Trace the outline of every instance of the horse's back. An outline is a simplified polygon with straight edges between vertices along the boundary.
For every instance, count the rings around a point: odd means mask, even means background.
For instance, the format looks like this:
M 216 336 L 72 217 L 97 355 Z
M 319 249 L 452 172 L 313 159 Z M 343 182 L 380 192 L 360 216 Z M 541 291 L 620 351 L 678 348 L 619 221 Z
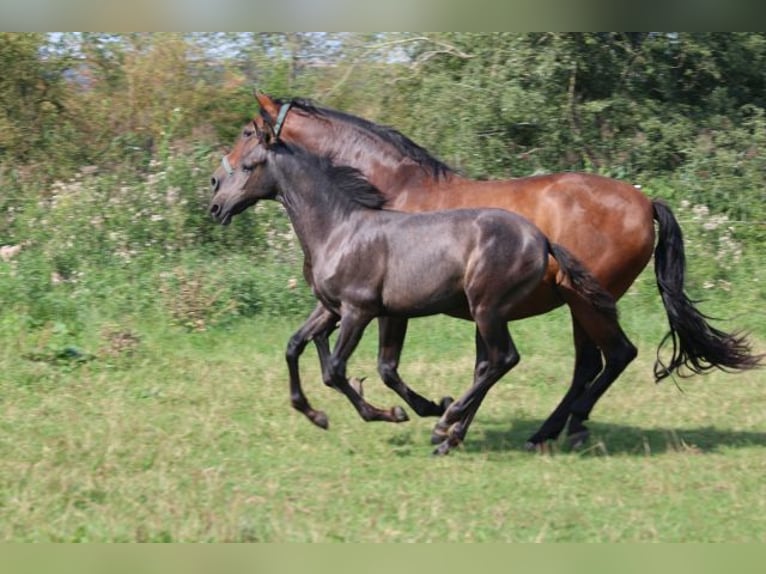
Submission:
M 564 246 L 585 264 L 588 268 L 613 295 L 619 297 L 628 287 L 650 259 L 655 244 L 652 200 L 639 189 L 629 183 L 594 174 L 575 172 L 565 172 L 502 180 L 475 180 L 454 176 L 444 181 L 410 190 L 390 203 L 403 211 L 481 207 L 501 208 L 527 217 L 553 242 Z

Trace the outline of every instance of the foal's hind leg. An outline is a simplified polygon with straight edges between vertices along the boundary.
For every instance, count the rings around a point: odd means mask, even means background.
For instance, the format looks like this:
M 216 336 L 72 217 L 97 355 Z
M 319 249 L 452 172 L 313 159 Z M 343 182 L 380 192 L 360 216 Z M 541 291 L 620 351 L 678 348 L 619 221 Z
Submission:
M 477 357 L 474 375 L 474 382 L 471 388 L 455 402 L 451 404 L 434 429 L 432 436 L 433 444 L 440 443 L 434 454 L 444 455 L 463 441 L 476 413 L 489 390 L 500 378 L 518 363 L 519 355 L 504 321 L 499 318 L 499 314 L 489 313 L 489 317 L 476 316 L 477 328 L 476 337 Z
M 380 409 L 366 402 L 356 389 L 350 385 L 346 376 L 346 364 L 362 337 L 364 330 L 372 318 L 368 316 L 352 310 L 344 310 L 340 326 L 340 331 L 332 354 L 328 362 L 327 369 L 324 375 L 326 384 L 339 390 L 348 398 L 364 421 L 403 422 L 409 420 L 403 408 L 397 406 L 387 410 Z
M 583 394 L 588 384 L 601 372 L 603 365 L 601 354 L 597 346 L 593 343 L 573 316 L 573 326 L 576 354 L 573 378 L 569 389 L 559 404 L 536 433 L 529 438 L 526 444 L 527 450 L 534 450 L 540 448 L 546 441 L 556 440 L 565 427 L 569 416 L 572 403 Z
M 442 415 L 452 401 L 452 397 L 443 397 L 439 404 L 425 398 L 410 388 L 401 378 L 398 373 L 398 367 L 406 333 L 408 321 L 406 318 L 392 317 L 380 317 L 379 322 L 379 338 L 378 371 L 385 384 L 394 391 L 421 417 Z

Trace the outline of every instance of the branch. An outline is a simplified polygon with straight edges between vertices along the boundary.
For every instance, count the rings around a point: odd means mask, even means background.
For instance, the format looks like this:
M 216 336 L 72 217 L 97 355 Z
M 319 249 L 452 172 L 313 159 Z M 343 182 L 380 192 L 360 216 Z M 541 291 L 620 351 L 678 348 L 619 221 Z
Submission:
M 412 69 L 417 68 L 430 59 L 436 56 L 445 54 L 457 57 L 463 59 L 470 59 L 476 56 L 469 54 L 448 43 L 423 36 L 416 37 L 391 40 L 372 45 L 355 58 L 343 75 L 330 89 L 323 93 L 323 97 L 329 97 L 338 91 L 348 79 L 358 63 L 364 60 L 371 54 L 382 49 L 419 42 L 428 42 L 441 48 L 441 49 L 424 52 L 417 60 L 412 63 Z

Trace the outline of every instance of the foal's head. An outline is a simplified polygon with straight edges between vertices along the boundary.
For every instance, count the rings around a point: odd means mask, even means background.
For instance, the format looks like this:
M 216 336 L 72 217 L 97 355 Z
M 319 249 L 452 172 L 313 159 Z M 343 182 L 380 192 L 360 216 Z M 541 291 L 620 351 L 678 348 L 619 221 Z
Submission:
M 222 158 L 222 165 L 213 175 L 211 181 L 214 194 L 209 209 L 214 219 L 223 225 L 228 225 L 233 217 L 263 199 L 274 199 L 278 191 L 276 179 L 268 162 L 273 133 L 261 130 L 252 122 L 245 129 L 231 152 Z M 219 172 L 222 168 L 226 172 L 226 177 L 219 177 Z

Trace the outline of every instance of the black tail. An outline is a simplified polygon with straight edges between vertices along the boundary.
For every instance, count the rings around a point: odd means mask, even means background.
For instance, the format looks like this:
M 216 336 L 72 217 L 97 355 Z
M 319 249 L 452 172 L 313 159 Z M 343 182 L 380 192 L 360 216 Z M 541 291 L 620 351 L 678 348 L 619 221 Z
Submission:
M 602 288 L 596 279 L 578 259 L 562 246 L 558 244 L 549 243 L 549 250 L 558 263 L 561 270 L 568 276 L 573 288 L 579 293 L 589 300 L 592 305 L 600 312 L 616 322 L 618 313 L 615 300 L 609 292 Z
M 659 224 L 658 242 L 655 251 L 655 271 L 657 284 L 667 313 L 670 329 L 659 344 L 654 371 L 655 379 L 659 381 L 675 372 L 680 376 L 704 373 L 716 368 L 726 371 L 751 369 L 759 366 L 764 355 L 753 355 L 746 336 L 739 333 L 729 334 L 712 327 L 707 321 L 710 317 L 702 314 L 684 292 L 685 257 L 682 231 L 670 208 L 663 201 L 653 200 L 654 218 Z M 670 361 L 666 364 L 660 356 L 662 349 L 669 341 L 672 346 Z

